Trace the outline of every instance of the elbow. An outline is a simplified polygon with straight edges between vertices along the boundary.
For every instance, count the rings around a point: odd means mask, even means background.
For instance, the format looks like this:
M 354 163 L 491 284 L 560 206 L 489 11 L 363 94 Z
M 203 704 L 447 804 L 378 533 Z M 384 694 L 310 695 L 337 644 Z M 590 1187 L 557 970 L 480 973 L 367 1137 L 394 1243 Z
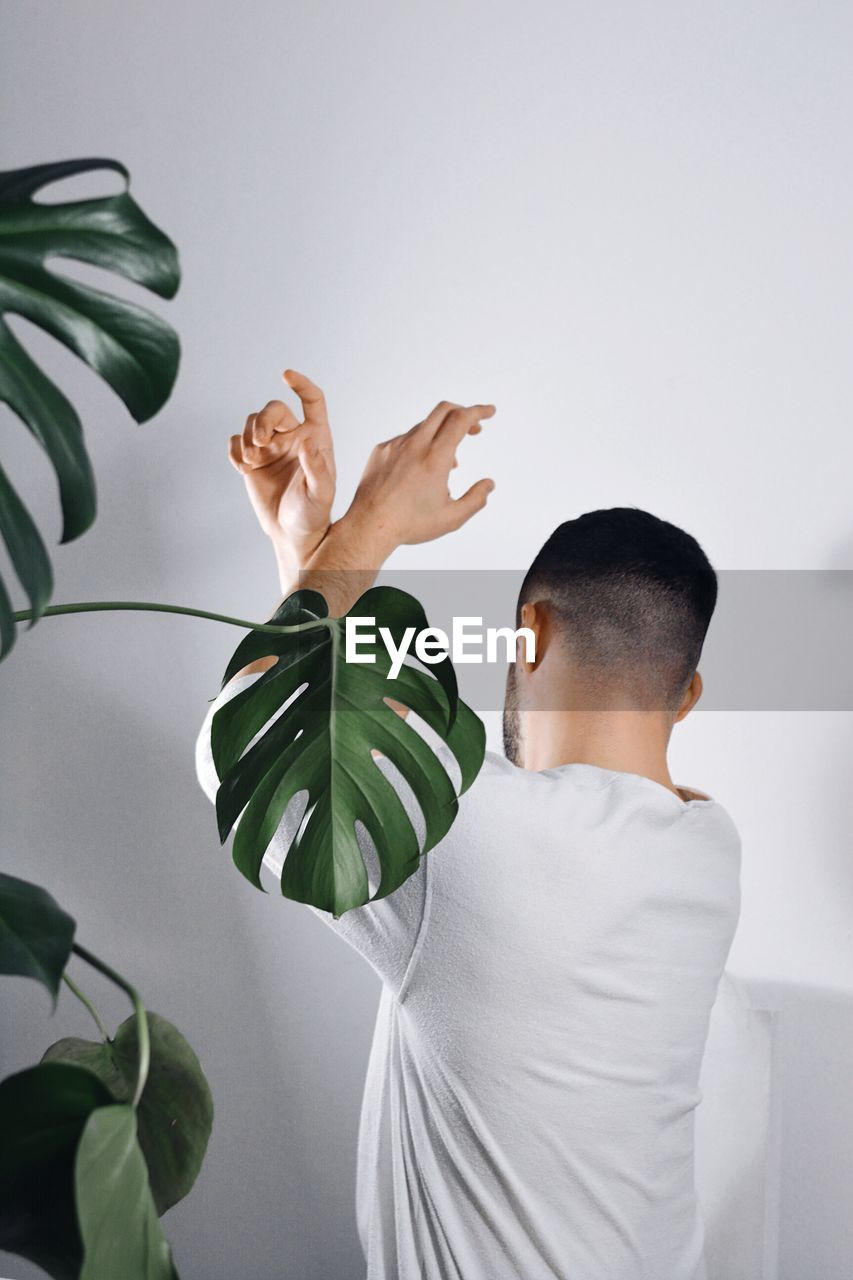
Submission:
M 195 766 L 197 781 L 211 802 L 215 802 L 216 796 L 220 783 L 213 760 L 211 745 L 211 726 L 214 710 L 212 706 L 206 716 L 195 745 Z
M 222 688 L 208 708 L 195 745 L 195 765 L 198 782 L 210 800 L 214 803 L 220 784 L 220 780 L 213 761 L 211 741 L 212 721 L 217 711 L 233 697 L 247 687 L 246 675 L 253 684 L 256 675 L 247 669 L 236 675 Z

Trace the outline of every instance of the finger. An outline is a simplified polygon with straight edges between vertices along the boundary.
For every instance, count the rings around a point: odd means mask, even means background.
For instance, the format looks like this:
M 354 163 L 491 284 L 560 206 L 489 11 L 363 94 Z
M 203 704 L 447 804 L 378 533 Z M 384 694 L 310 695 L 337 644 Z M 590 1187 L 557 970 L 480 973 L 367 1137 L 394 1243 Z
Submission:
M 478 434 L 481 429 L 481 420 L 492 417 L 496 411 L 494 404 L 478 404 L 466 407 L 457 407 L 448 414 L 435 433 L 434 439 L 436 443 L 449 444 L 454 448 L 469 434 Z
M 229 460 L 238 472 L 243 473 L 244 469 L 242 451 L 242 439 L 240 435 L 232 435 L 229 440 Z
M 242 435 L 242 454 L 244 463 L 251 463 L 259 456 L 259 452 L 254 442 L 253 433 L 257 414 L 253 413 L 248 415 L 244 427 Z
M 451 502 L 451 518 L 450 529 L 458 529 L 474 515 L 485 507 L 489 494 L 496 488 L 493 480 L 489 478 L 484 478 L 475 483 L 459 498 Z
M 463 407 L 454 402 L 440 401 L 423 420 L 414 426 L 409 434 L 417 433 L 427 438 L 432 438 L 437 430 L 451 412 Z
M 272 442 L 275 433 L 289 432 L 297 428 L 301 425 L 291 409 L 282 400 L 271 400 L 255 417 L 253 429 L 253 442 L 257 445 L 263 447 Z
M 286 369 L 282 376 L 287 383 L 296 393 L 302 404 L 305 422 L 314 425 L 328 426 L 328 413 L 324 394 L 320 388 L 304 375 L 294 370 Z

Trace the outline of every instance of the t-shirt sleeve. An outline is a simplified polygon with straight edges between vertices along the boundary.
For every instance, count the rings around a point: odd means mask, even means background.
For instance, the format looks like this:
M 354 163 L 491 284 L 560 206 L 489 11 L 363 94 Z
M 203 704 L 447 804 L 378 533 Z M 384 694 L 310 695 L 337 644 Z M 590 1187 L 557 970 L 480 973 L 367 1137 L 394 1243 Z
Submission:
M 425 917 L 428 894 L 428 856 L 422 855 L 417 870 L 401 886 L 386 897 L 345 912 L 337 921 L 331 913 L 312 906 L 308 908 L 365 958 L 396 995 L 401 993 Z M 257 672 L 232 679 L 210 704 L 196 742 L 195 761 L 198 781 L 210 800 L 214 802 L 220 782 L 213 760 L 211 746 L 211 729 L 213 717 L 220 707 L 250 685 L 261 673 Z M 292 839 L 299 825 L 304 808 L 304 799 L 297 795 L 288 807 L 264 857 L 264 865 L 278 877 Z M 384 757 L 378 757 L 377 763 L 395 787 L 415 829 L 419 843 L 423 847 L 423 818 L 407 785 Z M 374 892 L 379 882 L 379 866 L 370 841 L 359 830 L 358 837 L 367 872 L 370 892 Z M 446 760 L 449 754 L 445 748 L 439 755 Z M 411 727 L 419 729 L 418 721 L 414 717 Z M 429 730 L 423 734 L 430 741 Z

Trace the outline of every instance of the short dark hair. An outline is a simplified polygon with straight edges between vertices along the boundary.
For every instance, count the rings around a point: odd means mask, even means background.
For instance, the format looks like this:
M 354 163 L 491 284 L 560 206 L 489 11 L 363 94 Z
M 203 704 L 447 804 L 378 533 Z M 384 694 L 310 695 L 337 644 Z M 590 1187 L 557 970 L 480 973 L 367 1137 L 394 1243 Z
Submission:
M 546 541 L 526 573 L 519 595 L 518 613 L 525 602 L 544 602 L 552 608 L 565 641 L 582 666 L 600 687 L 617 686 L 629 695 L 632 705 L 676 707 L 697 667 L 717 597 L 717 576 L 697 540 L 680 528 L 634 506 L 595 510 L 561 524 Z

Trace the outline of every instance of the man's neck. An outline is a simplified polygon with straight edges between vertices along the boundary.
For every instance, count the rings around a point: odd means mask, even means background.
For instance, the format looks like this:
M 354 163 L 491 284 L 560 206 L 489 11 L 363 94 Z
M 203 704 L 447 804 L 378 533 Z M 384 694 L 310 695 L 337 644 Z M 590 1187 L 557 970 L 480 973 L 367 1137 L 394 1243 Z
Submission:
M 584 763 L 610 770 L 643 775 L 680 795 L 670 776 L 666 756 L 669 733 L 668 725 L 658 713 L 637 711 L 567 711 L 528 712 L 525 716 L 523 762 L 525 768 L 538 771 L 573 763 Z

